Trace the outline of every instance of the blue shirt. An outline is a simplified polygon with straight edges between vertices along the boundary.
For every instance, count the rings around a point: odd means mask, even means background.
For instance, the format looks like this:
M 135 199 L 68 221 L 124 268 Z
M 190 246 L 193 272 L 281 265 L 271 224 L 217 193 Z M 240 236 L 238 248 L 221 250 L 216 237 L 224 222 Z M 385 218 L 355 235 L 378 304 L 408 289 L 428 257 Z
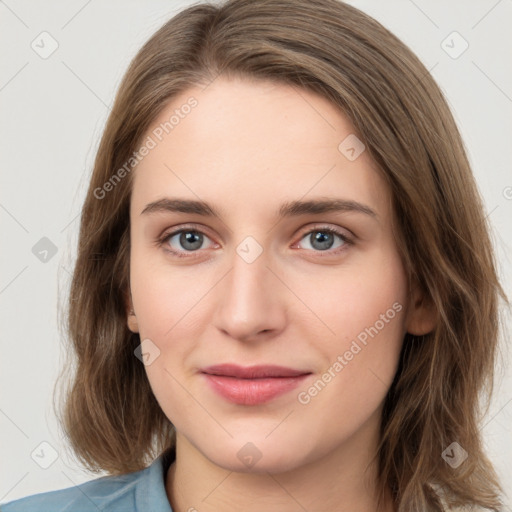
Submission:
M 32 495 L 0 505 L 0 512 L 168 512 L 172 512 L 166 493 L 165 484 L 166 473 L 170 465 L 175 460 L 175 450 L 171 448 L 162 453 L 150 466 L 142 470 L 119 476 L 104 476 L 73 487 Z

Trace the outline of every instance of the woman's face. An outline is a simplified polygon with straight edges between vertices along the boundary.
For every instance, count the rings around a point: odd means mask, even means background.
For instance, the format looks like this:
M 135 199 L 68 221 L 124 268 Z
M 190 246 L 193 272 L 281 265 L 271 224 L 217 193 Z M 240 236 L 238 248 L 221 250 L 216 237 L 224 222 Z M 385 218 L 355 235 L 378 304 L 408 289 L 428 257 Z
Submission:
M 390 193 L 347 119 L 329 102 L 309 92 L 267 82 L 230 80 L 220 77 L 205 89 L 194 87 L 172 100 L 146 133 L 144 157 L 135 169 L 131 205 L 131 248 L 130 281 L 134 313 L 128 320 L 131 330 L 140 332 L 146 374 L 159 404 L 180 435 L 213 463 L 234 471 L 287 471 L 351 446 L 366 432 L 365 444 L 376 436 L 383 401 L 395 374 L 405 332 L 419 333 L 426 325 L 416 301 L 411 298 L 391 228 Z

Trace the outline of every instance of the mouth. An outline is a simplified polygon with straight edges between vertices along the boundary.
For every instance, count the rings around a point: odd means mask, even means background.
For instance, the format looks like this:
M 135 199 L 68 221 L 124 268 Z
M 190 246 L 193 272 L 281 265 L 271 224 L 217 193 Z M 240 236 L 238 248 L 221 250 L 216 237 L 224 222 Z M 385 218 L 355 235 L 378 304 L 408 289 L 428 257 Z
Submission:
M 294 389 L 309 376 L 312 372 L 273 365 L 262 365 L 247 367 L 243 367 L 231 364 L 209 366 L 201 370 L 211 389 L 228 401 L 240 405 L 259 405 L 267 402 Z

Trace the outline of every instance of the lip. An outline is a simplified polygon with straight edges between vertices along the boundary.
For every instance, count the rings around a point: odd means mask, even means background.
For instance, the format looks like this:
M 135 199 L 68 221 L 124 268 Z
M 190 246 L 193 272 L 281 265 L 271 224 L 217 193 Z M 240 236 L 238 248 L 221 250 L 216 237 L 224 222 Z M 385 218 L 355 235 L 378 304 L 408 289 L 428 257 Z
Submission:
M 212 389 L 228 401 L 241 405 L 258 405 L 269 401 L 297 387 L 311 372 L 273 365 L 261 365 L 246 367 L 230 364 L 223 364 L 208 367 L 200 370 Z

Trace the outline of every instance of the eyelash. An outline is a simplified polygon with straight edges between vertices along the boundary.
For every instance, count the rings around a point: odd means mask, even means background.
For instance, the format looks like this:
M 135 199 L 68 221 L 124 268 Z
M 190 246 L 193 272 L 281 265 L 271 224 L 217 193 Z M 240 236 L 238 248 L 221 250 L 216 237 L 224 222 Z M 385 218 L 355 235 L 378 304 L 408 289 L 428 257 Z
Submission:
M 316 226 L 302 234 L 299 241 L 305 238 L 306 236 L 316 232 L 331 234 L 338 236 L 344 243 L 344 245 L 334 250 L 318 251 L 313 250 L 313 252 L 319 253 L 320 257 L 326 257 L 338 254 L 348 248 L 346 247 L 354 244 L 353 240 L 343 233 L 334 228 L 325 226 Z M 169 241 L 169 239 L 178 234 L 185 232 L 192 232 L 204 235 L 209 238 L 207 234 L 198 227 L 191 225 L 169 232 L 165 233 L 157 240 L 157 244 L 160 248 Z M 167 247 L 163 250 L 179 258 L 193 258 L 195 253 L 201 252 L 200 250 L 192 251 L 175 251 Z M 321 253 L 328 253 L 324 255 Z

